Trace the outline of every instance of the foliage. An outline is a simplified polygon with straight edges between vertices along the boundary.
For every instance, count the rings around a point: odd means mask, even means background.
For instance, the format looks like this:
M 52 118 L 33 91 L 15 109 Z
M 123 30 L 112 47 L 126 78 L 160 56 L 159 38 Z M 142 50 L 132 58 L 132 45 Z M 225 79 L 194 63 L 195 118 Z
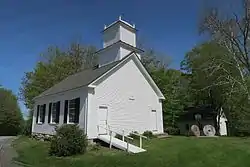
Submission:
M 100 143 L 96 143 L 96 144 L 91 145 L 89 150 L 92 151 L 99 151 L 101 148 L 101 144 Z
M 155 138 L 155 135 L 151 132 L 153 131 L 145 131 L 145 133 L 144 131 L 142 135 L 147 137 L 149 139 Z
M 166 68 L 168 67 L 170 63 L 170 59 L 169 57 L 162 54 L 158 52 L 157 52 L 153 49 L 147 49 L 146 47 L 144 54 L 142 54 L 141 59 L 142 59 L 142 63 L 147 70 L 150 71 L 154 69 Z
M 166 69 L 162 68 L 160 69 L 156 69 L 151 71 L 150 73 L 152 77 L 162 92 L 165 97 L 165 100 L 163 100 L 163 111 L 164 127 L 175 127 L 177 122 L 176 122 L 178 118 L 180 113 L 182 112 L 184 107 L 188 101 L 187 99 L 186 86 L 185 79 L 183 75 L 180 71 L 172 69 Z
M 186 77 L 181 71 L 168 68 L 169 62 L 170 61 L 166 59 L 167 57 L 166 55 L 164 60 L 162 58 L 163 56 L 157 52 L 152 49 L 147 49 L 145 53 L 142 57 L 142 62 L 150 74 L 156 84 L 160 89 L 166 99 L 162 101 L 163 105 L 163 111 L 164 127 L 175 127 L 177 122 L 176 122 L 179 116 L 179 113 L 183 111 L 184 106 L 189 104 L 187 103 L 191 102 L 187 99 L 189 98 L 187 92 L 187 81 Z
M 250 155 L 250 140 L 241 138 L 232 138 L 228 137 L 222 138 L 205 138 L 183 137 L 170 137 L 172 138 L 147 140 L 143 141 L 143 148 L 146 148 L 147 152 L 134 155 L 129 155 L 124 151 L 119 151 L 114 149 L 110 149 L 102 147 L 99 151 L 88 151 L 86 154 L 72 157 L 63 158 L 49 157 L 47 151 L 49 144 L 46 142 L 41 142 L 25 138 L 21 138 L 14 142 L 14 145 L 19 155 L 16 160 L 31 166 L 40 167 L 50 166 L 57 167 L 69 167 L 67 166 L 76 167 L 88 166 L 105 167 L 126 167 L 130 166 L 137 167 L 150 167 L 154 166 L 161 167 L 179 167 L 183 166 L 188 167 L 209 167 L 213 166 L 222 167 L 226 166 L 229 167 L 236 167 L 234 166 L 246 167 L 250 165 L 250 159 L 248 158 Z
M 50 155 L 63 156 L 69 156 L 82 153 L 85 153 L 87 147 L 88 141 L 87 143 L 87 138 L 83 131 L 76 125 L 62 125 L 62 126 L 56 129 L 56 135 L 52 137 L 50 147 L 49 153 Z
M 20 108 L 19 107 L 16 96 L 9 90 L 5 89 L 1 87 L 0 90 L 0 132 L 0 136 L 3 135 L 16 135 L 20 133 L 21 133 L 23 124 L 23 119 Z
M 47 52 L 41 55 L 41 60 L 38 62 L 33 70 L 29 72 L 26 72 L 22 80 L 20 91 L 20 98 L 24 101 L 27 108 L 31 110 L 33 109 L 33 98 L 64 79 L 68 76 L 80 71 L 80 70 L 88 68 L 93 67 L 96 62 L 96 57 L 94 54 L 96 48 L 89 46 L 82 46 L 76 43 L 73 43 L 68 50 L 65 51 L 57 47 L 50 47 Z
M 116 133 L 115 138 L 122 140 L 122 135 L 118 134 L 117 135 Z
M 26 136 L 31 136 L 32 130 L 32 118 L 28 118 L 28 119 L 24 121 L 23 131 L 22 134 Z
M 239 69 L 235 65 L 235 61 L 230 55 L 226 48 L 223 47 L 214 42 L 202 44 L 196 47 L 186 55 L 184 61 L 182 61 L 182 69 L 189 73 L 189 92 L 191 99 L 195 105 L 201 105 L 208 104 L 212 106 L 216 110 L 218 115 L 222 114 L 221 109 L 225 113 L 229 120 L 230 124 L 230 129 L 234 131 L 233 133 L 237 133 L 243 130 L 243 131 L 247 130 L 250 122 L 248 121 L 250 117 L 249 116 L 247 95 L 243 89 L 242 84 L 241 75 Z M 216 129 L 217 133 L 219 130 L 219 126 L 217 123 Z
M 180 129 L 177 127 L 167 127 L 165 130 L 166 133 L 170 135 L 179 135 L 180 133 Z
M 212 40 L 215 40 L 217 44 L 221 45 L 222 47 L 226 49 L 229 54 L 225 55 L 230 59 L 233 60 L 233 63 L 240 73 L 239 77 L 240 79 L 239 83 L 242 84 L 240 88 L 244 90 L 243 92 L 247 97 L 250 101 L 250 92 L 249 86 L 245 77 L 249 77 L 250 73 L 249 49 L 250 43 L 250 34 L 249 36 L 250 18 L 249 12 L 250 4 L 250 0 L 243 0 L 239 2 L 237 1 L 232 1 L 220 3 L 215 3 L 212 1 L 207 1 L 206 8 L 205 8 L 203 17 L 201 18 L 200 27 L 200 31 L 210 36 Z M 223 8 L 226 6 L 230 6 L 230 8 Z
M 139 139 L 141 137 L 138 136 L 140 134 L 136 131 L 134 131 L 132 132 L 127 136 L 134 138 L 132 139 Z M 137 134 L 138 134 L 138 135 L 137 135 Z

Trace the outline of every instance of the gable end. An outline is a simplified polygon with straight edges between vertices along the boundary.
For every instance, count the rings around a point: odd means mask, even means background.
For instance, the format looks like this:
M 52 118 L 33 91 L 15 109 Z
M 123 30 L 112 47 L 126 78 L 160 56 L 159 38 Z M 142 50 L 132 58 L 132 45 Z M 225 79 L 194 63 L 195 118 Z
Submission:
M 95 80 L 90 84 L 87 86 L 93 88 L 100 84 L 100 83 L 108 77 L 113 73 L 117 71 L 120 67 L 127 63 L 129 60 L 133 60 L 135 64 L 146 80 L 157 95 L 159 98 L 160 99 L 164 100 L 165 98 L 164 96 L 147 71 L 141 62 L 136 54 L 136 53 L 133 52 L 131 53 L 119 63 L 104 74 Z

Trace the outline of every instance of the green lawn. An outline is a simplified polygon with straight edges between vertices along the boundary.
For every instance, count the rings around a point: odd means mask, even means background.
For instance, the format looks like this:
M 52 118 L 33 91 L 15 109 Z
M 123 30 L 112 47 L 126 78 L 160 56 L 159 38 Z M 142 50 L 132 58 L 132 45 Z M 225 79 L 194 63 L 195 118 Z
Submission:
M 250 167 L 250 139 L 236 138 L 201 138 L 175 137 L 163 139 L 154 139 L 146 142 L 145 145 L 147 152 L 136 154 L 128 154 L 124 152 L 116 150 L 110 150 L 107 148 L 102 148 L 98 151 L 89 151 L 84 155 L 79 155 L 74 157 L 60 158 L 52 157 L 48 156 L 48 143 L 32 140 L 25 137 L 22 137 L 14 142 L 14 146 L 19 154 L 17 160 L 34 167 L 98 167 L 141 167 Z

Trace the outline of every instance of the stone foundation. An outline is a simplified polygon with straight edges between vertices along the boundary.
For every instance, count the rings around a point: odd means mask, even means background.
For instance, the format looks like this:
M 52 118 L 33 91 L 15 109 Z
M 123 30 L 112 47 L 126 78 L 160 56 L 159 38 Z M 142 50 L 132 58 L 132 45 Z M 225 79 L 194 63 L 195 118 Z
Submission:
M 32 138 L 33 138 L 37 140 L 44 141 L 50 141 L 53 135 L 48 134 L 36 133 L 32 133 Z
M 40 141 L 50 141 L 53 136 L 53 135 L 48 134 L 36 133 L 32 133 L 32 138 Z M 92 139 L 88 139 L 88 144 L 90 145 L 94 145 L 97 143 Z

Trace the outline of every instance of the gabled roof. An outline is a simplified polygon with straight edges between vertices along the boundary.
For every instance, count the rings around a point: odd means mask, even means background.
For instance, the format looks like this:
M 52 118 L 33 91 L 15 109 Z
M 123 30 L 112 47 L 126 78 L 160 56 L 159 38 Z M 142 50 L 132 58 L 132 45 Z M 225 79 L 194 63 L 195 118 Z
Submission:
M 127 62 L 130 58 L 134 60 L 136 64 L 143 74 L 146 79 L 152 87 L 160 99 L 165 99 L 164 95 L 162 93 L 157 86 L 145 68 L 142 64 L 135 52 L 132 52 L 126 56 L 122 59 L 118 61 L 108 64 L 99 68 L 94 69 L 90 69 L 84 70 L 75 74 L 71 75 L 57 84 L 42 93 L 38 96 L 33 99 L 40 98 L 46 96 L 63 92 L 78 88 L 87 86 L 91 87 L 95 87 L 95 83 L 99 80 L 106 76 L 106 74 L 115 70 L 115 68 L 119 68 L 122 64 Z
M 69 76 L 60 82 L 42 93 L 34 98 L 34 99 L 58 93 L 85 86 L 88 86 L 91 82 L 95 80 L 99 77 L 105 73 L 113 67 L 117 65 L 121 60 L 120 60 L 95 69 L 87 69 L 79 72 L 75 74 Z
M 141 61 L 138 57 L 136 53 L 137 52 L 131 52 L 128 56 L 124 57 L 120 63 L 113 67 L 106 73 L 99 77 L 90 84 L 89 87 L 96 87 L 96 85 L 97 85 L 111 73 L 111 74 L 116 71 L 116 69 L 120 68 L 123 64 L 125 64 L 130 60 L 132 59 L 136 65 L 147 81 L 150 85 L 151 87 L 155 92 L 159 98 L 160 99 L 165 99 L 164 95 L 162 93 L 149 74 L 146 69 L 143 65 Z

